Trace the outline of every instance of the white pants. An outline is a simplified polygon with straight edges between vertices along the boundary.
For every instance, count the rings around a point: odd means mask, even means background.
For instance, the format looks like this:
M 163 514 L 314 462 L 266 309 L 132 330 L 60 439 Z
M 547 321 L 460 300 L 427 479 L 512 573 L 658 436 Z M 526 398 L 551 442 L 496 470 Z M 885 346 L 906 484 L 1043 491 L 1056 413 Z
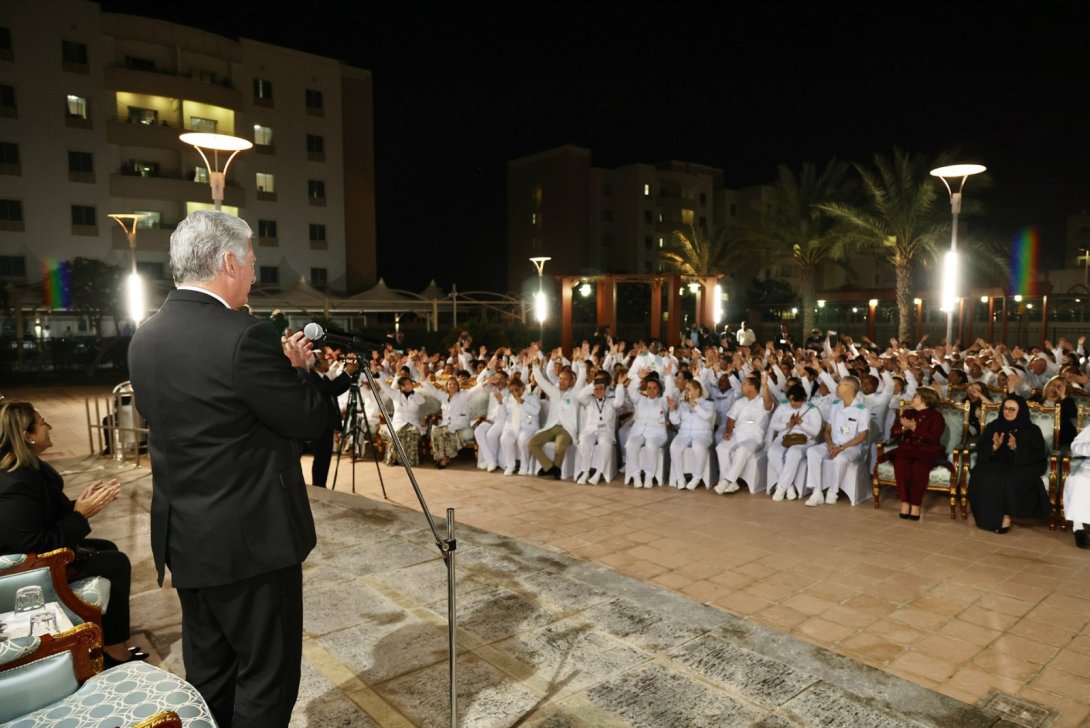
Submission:
M 806 445 L 795 445 L 786 449 L 782 444 L 781 439 L 777 439 L 769 448 L 768 457 L 767 480 L 770 487 L 774 486 L 781 488 L 785 491 L 792 487 L 798 477 L 800 466 L 805 471 L 808 448 Z
M 848 448 L 840 453 L 834 458 L 830 458 L 828 447 L 824 442 L 808 449 L 806 454 L 807 466 L 806 484 L 808 490 L 826 490 L 830 488 L 839 489 L 846 469 L 849 464 L 857 462 L 862 458 L 864 445 L 858 445 Z M 823 470 L 828 462 L 828 477 L 823 484 Z
M 735 439 L 721 440 L 715 448 L 719 464 L 720 480 L 725 480 L 729 482 L 736 482 L 755 455 L 763 446 L 763 441 L 752 439 Z
M 1065 518 L 1073 522 L 1073 530 L 1079 530 L 1080 526 L 1090 523 L 1090 460 L 1079 462 L 1074 466 L 1074 472 L 1070 473 L 1064 484 L 1063 504 Z
M 474 430 L 474 435 L 478 448 L 478 465 L 496 465 L 500 463 L 500 440 L 504 427 L 504 423 L 491 423 L 483 422 Z
M 693 452 L 690 475 L 702 480 L 705 469 L 712 441 L 712 432 L 694 434 L 679 434 L 675 437 L 670 446 L 671 465 L 670 472 L 670 482 L 675 482 L 683 478 L 683 453 L 686 448 L 691 448 Z
M 530 468 L 529 462 L 531 457 L 528 450 L 528 441 L 537 430 L 524 428 L 518 431 L 508 428 L 503 430 L 500 439 L 500 451 L 506 468 L 513 468 L 517 460 L 521 472 L 529 472 Z
M 617 443 L 619 444 L 622 456 L 624 456 L 627 462 L 627 440 L 633 426 L 631 419 L 620 427 L 617 432 Z
M 576 473 L 589 473 L 591 469 L 603 473 L 609 452 L 615 445 L 613 429 L 602 430 L 590 429 L 580 435 L 577 446 Z
M 642 434 L 629 433 L 625 447 L 626 458 L 625 471 L 625 477 L 636 476 L 641 471 L 653 476 L 657 473 L 658 457 L 660 452 L 667 439 L 667 433 L 655 431 L 647 434 Z

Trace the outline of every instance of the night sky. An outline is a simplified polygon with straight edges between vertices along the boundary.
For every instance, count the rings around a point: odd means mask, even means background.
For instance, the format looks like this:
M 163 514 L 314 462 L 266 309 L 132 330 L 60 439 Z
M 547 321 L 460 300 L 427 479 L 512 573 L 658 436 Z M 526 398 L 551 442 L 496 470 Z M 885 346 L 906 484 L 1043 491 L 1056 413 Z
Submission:
M 722 167 L 728 187 L 771 182 L 777 163 L 824 162 L 832 156 L 859 162 L 897 146 L 920 153 L 960 149 L 959 160 L 987 164 L 991 185 L 968 185 L 965 197 L 977 195 L 988 213 L 977 225 L 1004 241 L 1031 224 L 1040 228 L 1046 265 L 1061 263 L 1067 215 L 1090 207 L 1090 10 L 1078 2 L 928 3 L 761 3 L 758 9 L 723 3 L 715 12 L 681 3 L 567 5 L 514 3 L 487 13 L 414 3 L 315 2 L 300 4 L 237 2 L 219 4 L 213 25 L 203 4 L 171 5 L 130 0 L 101 0 L 103 10 L 144 15 L 338 58 L 374 72 L 379 272 L 392 287 L 420 289 L 434 276 L 443 287 L 501 289 L 505 275 L 505 177 L 507 160 L 565 143 L 589 147 L 596 167 L 677 159 Z M 478 255 L 443 255 L 451 247 Z

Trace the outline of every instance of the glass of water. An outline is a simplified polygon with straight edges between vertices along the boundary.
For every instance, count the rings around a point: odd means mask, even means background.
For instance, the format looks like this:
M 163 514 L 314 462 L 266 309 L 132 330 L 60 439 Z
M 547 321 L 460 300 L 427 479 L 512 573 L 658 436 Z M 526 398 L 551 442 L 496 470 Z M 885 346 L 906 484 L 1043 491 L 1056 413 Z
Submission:
M 44 609 L 39 612 L 32 615 L 31 614 L 29 636 L 41 636 L 57 632 L 58 628 L 57 619 L 52 610 Z
M 18 613 L 29 612 L 41 609 L 44 605 L 44 598 L 42 587 L 37 585 L 31 585 L 19 588 L 15 594 L 15 601 L 14 612 Z

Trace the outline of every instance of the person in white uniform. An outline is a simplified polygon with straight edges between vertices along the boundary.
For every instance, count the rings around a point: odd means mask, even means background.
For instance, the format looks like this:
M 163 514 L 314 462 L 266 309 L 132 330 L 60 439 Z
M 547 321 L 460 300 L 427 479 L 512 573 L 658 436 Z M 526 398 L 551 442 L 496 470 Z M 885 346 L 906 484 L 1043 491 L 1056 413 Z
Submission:
M 603 470 L 609 454 L 616 444 L 616 431 L 617 411 L 624 403 L 624 387 L 616 387 L 612 398 L 608 396 L 608 375 L 601 375 L 595 381 L 580 392 L 579 399 L 582 406 L 582 425 L 577 448 L 576 482 L 582 484 L 598 484 L 603 476 Z
M 487 367 L 478 377 L 478 386 L 484 388 L 489 394 L 486 415 L 475 426 L 474 435 L 478 448 L 478 468 L 490 472 L 498 468 L 501 455 L 499 442 L 503 431 L 506 417 L 503 401 L 507 389 L 508 375 L 504 370 L 494 371 Z M 496 363 L 494 357 L 491 363 Z M 499 397 L 494 396 L 498 393 Z
M 670 486 L 694 490 L 702 482 L 713 438 L 715 411 L 713 404 L 704 397 L 703 385 L 694 379 L 685 382 L 681 401 L 669 399 L 669 420 L 679 429 L 670 446 L 671 461 L 670 476 Z M 691 473 L 683 473 L 684 450 L 692 448 Z M 711 488 L 711 483 L 704 483 L 705 487 Z
M 577 393 L 584 381 L 585 366 L 578 360 L 573 369 L 563 369 L 558 376 L 558 381 L 555 386 L 546 378 L 536 361 L 533 365 L 533 375 L 538 387 L 548 398 L 548 408 L 547 419 L 543 427 L 531 437 L 528 443 L 529 452 L 543 469 L 542 476 L 550 476 L 560 480 L 563 462 L 568 449 L 578 436 L 579 403 Z M 550 460 L 543 448 L 547 442 L 554 442 L 554 457 Z
M 656 375 L 648 375 L 645 380 L 643 392 L 640 391 L 640 378 L 630 378 L 626 392 L 627 398 L 633 402 L 634 412 L 631 429 L 626 442 L 625 484 L 648 488 L 653 487 L 657 472 L 658 457 L 668 438 L 667 427 L 668 406 L 663 395 L 663 386 Z
M 469 390 L 462 390 L 457 378 L 451 377 L 444 384 L 444 389 L 440 389 L 428 379 L 422 379 L 421 390 L 439 401 L 441 408 L 441 419 L 439 425 L 432 428 L 430 439 L 432 454 L 438 468 L 445 468 L 462 447 L 473 441 L 474 432 L 470 425 L 469 402 L 471 395 Z
M 838 398 L 830 405 L 829 427 L 825 435 L 825 447 L 817 446 L 807 449 L 807 486 L 812 492 L 806 506 L 817 506 L 823 503 L 832 504 L 836 502 L 845 470 L 849 464 L 859 461 L 864 455 L 870 424 L 869 413 L 859 394 L 860 382 L 853 376 L 841 377 L 837 387 Z M 832 461 L 828 480 L 823 480 L 824 463 Z
M 769 446 L 767 480 L 774 488 L 772 497 L 773 501 L 793 500 L 798 497 L 795 486 L 800 467 L 804 467 L 807 449 L 814 444 L 821 431 L 822 423 L 821 413 L 817 406 L 807 401 L 806 390 L 799 384 L 788 389 L 786 402 L 780 404 L 772 415 L 770 429 L 776 434 L 773 443 Z
M 540 414 L 541 404 L 536 392 L 527 392 L 525 384 L 518 376 L 510 380 L 504 400 L 505 420 L 503 431 L 500 438 L 500 445 L 505 465 L 504 474 L 509 476 L 516 473 L 516 466 L 519 475 L 531 475 L 531 470 L 528 443 L 530 439 L 540 426 Z
M 1084 549 L 1088 548 L 1086 525 L 1090 523 L 1090 427 L 1086 427 L 1078 434 L 1071 444 L 1072 460 L 1070 473 L 1065 481 L 1063 498 L 1065 518 L 1072 521 L 1072 528 L 1077 547 Z
M 717 494 L 733 493 L 739 490 L 738 479 L 750 461 L 764 445 L 771 410 L 774 404 L 771 399 L 761 396 L 762 378 L 767 378 L 767 372 L 760 376 L 752 374 L 743 379 L 741 391 L 742 395 L 734 404 L 728 414 L 727 427 L 722 440 L 715 446 L 720 472 L 720 479 L 714 489 Z

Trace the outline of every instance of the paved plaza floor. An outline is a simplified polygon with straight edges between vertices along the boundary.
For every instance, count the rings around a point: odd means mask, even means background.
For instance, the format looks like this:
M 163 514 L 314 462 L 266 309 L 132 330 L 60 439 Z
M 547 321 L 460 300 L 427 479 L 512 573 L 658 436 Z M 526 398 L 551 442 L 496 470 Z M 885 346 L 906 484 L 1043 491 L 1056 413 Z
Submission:
M 1006 725 L 1090 726 L 1090 554 L 1075 549 L 1070 535 L 1030 525 L 1000 536 L 948 518 L 947 503 L 931 499 L 921 523 L 898 520 L 894 500 L 852 508 L 846 502 L 812 509 L 755 495 L 596 486 L 487 474 L 462 461 L 444 471 L 424 466 L 415 472 L 435 514 L 456 507 L 462 547 L 459 557 L 461 708 L 465 725 L 556 725 L 967 726 L 996 724 L 997 713 L 974 706 L 1008 710 Z M 349 462 L 344 460 L 335 492 L 312 490 L 320 544 L 305 566 L 306 611 L 303 682 L 295 719 L 299 725 L 443 725 L 446 721 L 445 572 L 402 470 L 381 466 L 389 502 L 384 502 L 373 461 L 356 463 L 356 495 L 351 494 Z M 148 469 L 90 457 L 83 398 L 91 389 L 3 391 L 34 400 L 55 428 L 53 458 L 66 470 L 70 489 L 115 470 L 128 482 L 127 497 L 93 520 L 94 535 L 117 540 L 134 560 L 133 625 L 169 669 L 180 671 L 178 605 L 172 590 L 156 588 L 147 543 Z

